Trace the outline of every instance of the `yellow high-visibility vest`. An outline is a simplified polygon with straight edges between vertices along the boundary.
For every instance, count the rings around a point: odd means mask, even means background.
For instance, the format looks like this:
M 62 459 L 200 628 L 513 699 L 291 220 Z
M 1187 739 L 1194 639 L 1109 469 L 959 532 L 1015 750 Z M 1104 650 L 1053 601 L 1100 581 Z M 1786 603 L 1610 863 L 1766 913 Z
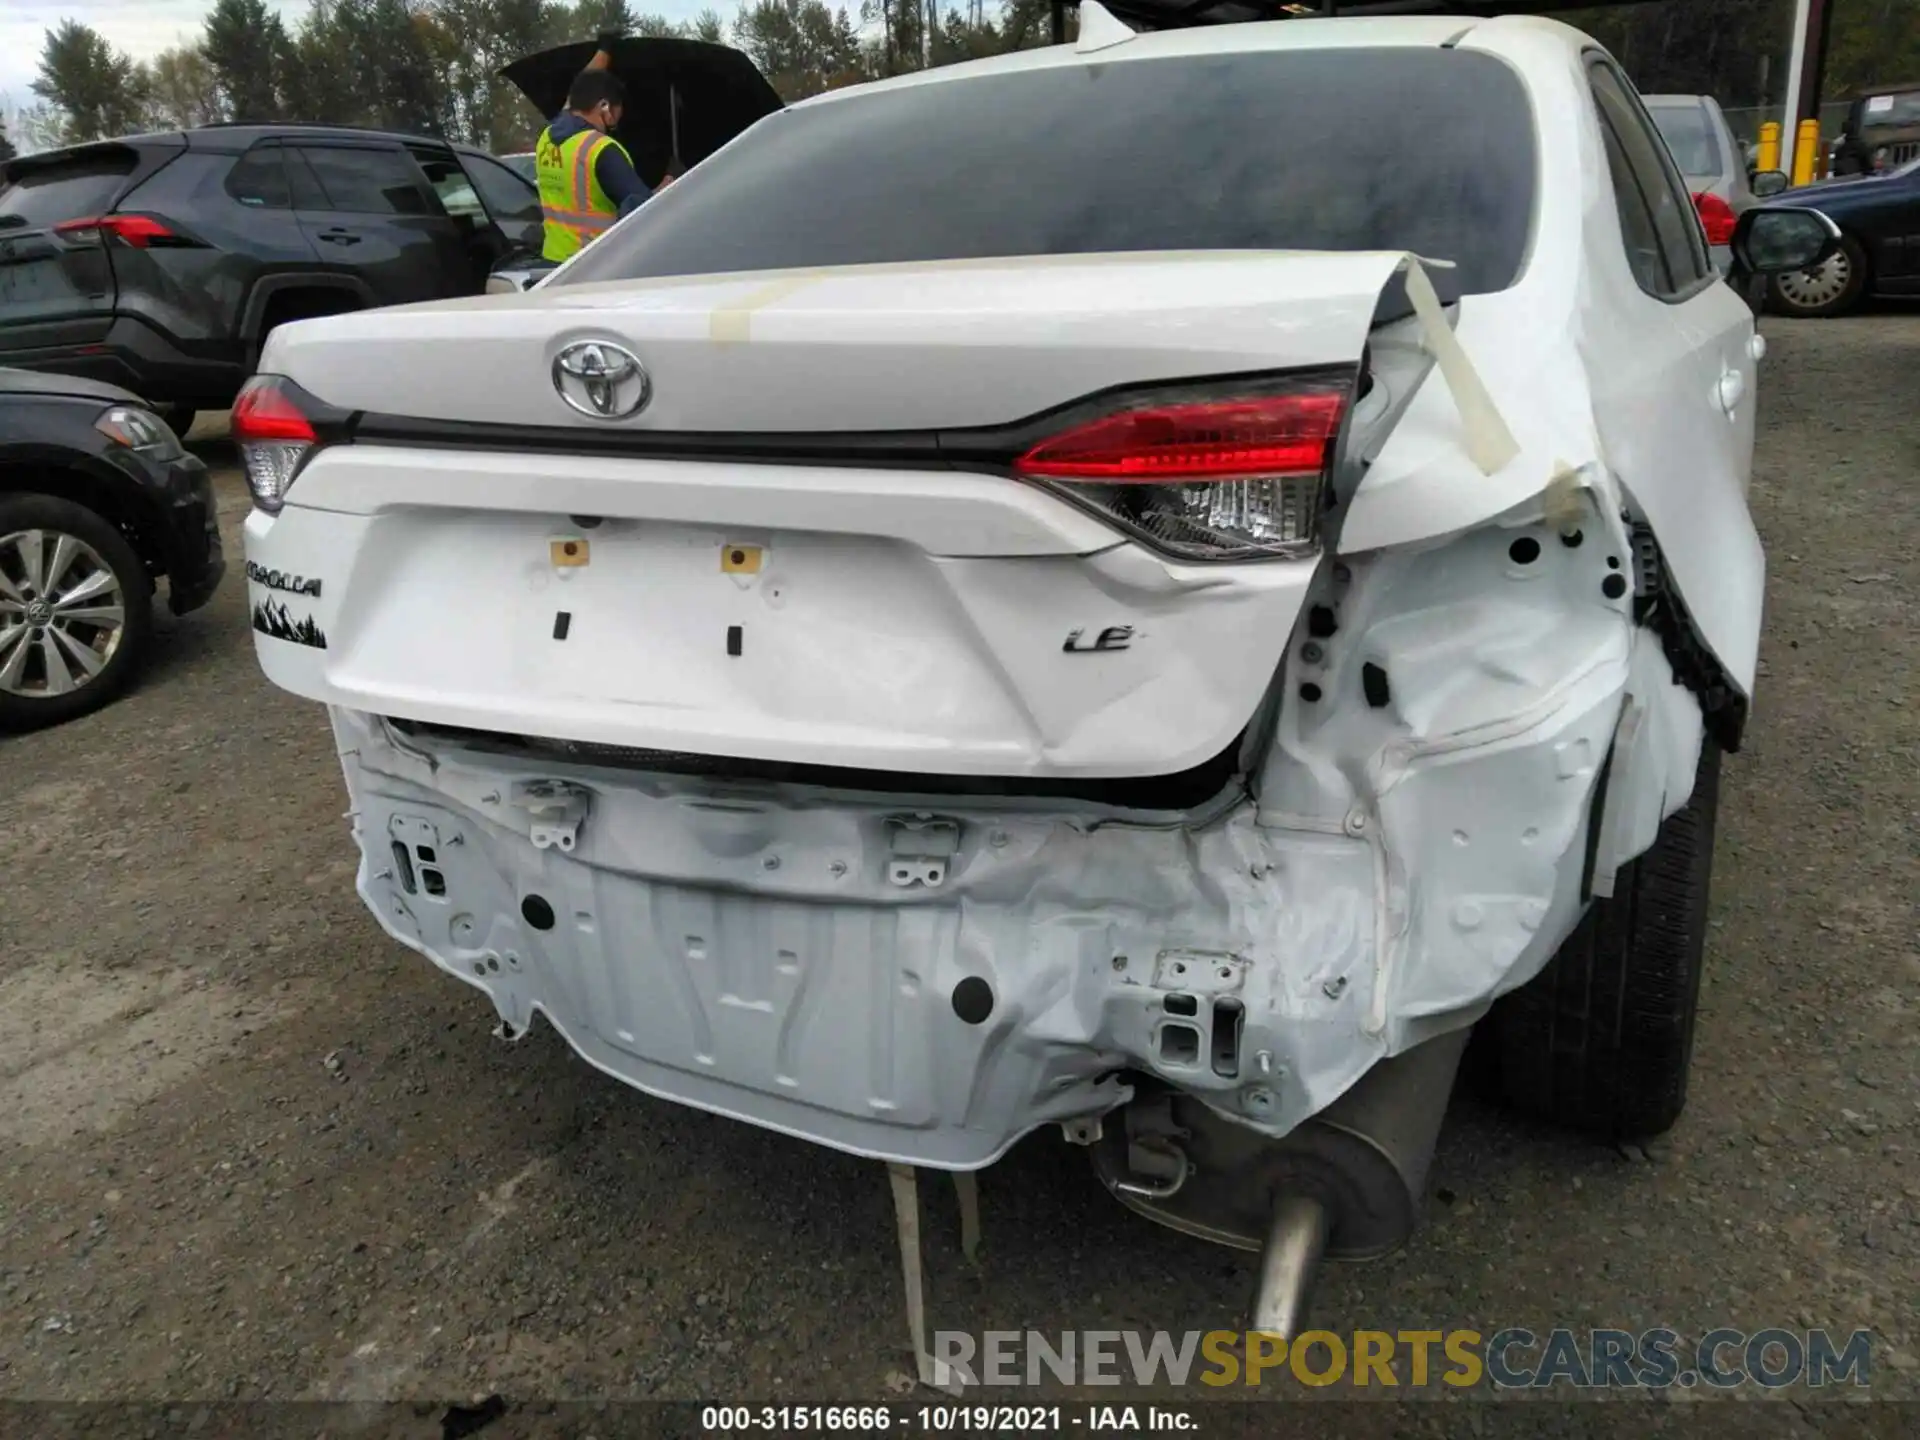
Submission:
M 603 145 L 612 145 L 631 162 L 631 155 L 615 139 L 589 127 L 560 144 L 553 143 L 550 128 L 542 132 L 536 145 L 536 176 L 544 223 L 543 258 L 556 263 L 568 259 L 613 224 L 618 217 L 618 206 L 600 186 L 593 168 Z

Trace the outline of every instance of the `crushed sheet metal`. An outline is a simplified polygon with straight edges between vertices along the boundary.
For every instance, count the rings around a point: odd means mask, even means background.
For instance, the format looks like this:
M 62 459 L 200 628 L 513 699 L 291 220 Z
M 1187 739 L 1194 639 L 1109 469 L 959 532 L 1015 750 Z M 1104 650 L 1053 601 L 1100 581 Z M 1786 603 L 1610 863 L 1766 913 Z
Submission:
M 1672 671 L 1659 638 L 1646 628 L 1637 628 L 1633 638 L 1633 652 L 1611 759 L 1594 857 L 1591 889 L 1596 896 L 1610 895 L 1619 868 L 1651 847 L 1661 823 L 1690 800 L 1706 735 L 1697 703 L 1681 703 L 1674 693 Z
M 1603 801 L 1603 810 L 1589 888 L 1596 898 L 1613 898 L 1619 865 L 1618 832 L 1622 824 L 1619 805 Z M 1612 752 L 1618 761 L 1633 750 L 1645 717 L 1645 703 L 1629 692 L 1624 699 L 1612 746 Z
M 1522 522 L 1535 547 L 1520 561 L 1507 526 L 1322 568 L 1308 601 L 1339 609 L 1341 636 L 1315 665 L 1316 698 L 1287 693 L 1258 781 L 1220 810 L 1152 824 L 1075 809 L 942 804 L 962 840 L 939 890 L 904 904 L 888 879 L 887 805 L 848 797 L 820 804 L 691 777 L 632 777 L 400 742 L 370 716 L 334 709 L 343 765 L 362 820 L 360 889 L 389 932 L 484 992 L 517 1030 L 539 1010 L 591 1064 L 647 1092 L 890 1162 L 968 1171 L 990 1163 L 1031 1128 L 1099 1116 L 1127 1098 L 1112 1078 L 1117 1058 L 1167 1077 L 1236 1122 L 1279 1135 L 1330 1103 L 1378 1060 L 1473 1019 L 1489 999 L 1536 974 L 1578 919 L 1594 780 L 1617 733 L 1623 693 L 1645 696 L 1650 709 L 1627 766 L 1647 765 L 1616 831 L 1623 856 L 1684 799 L 1701 728 L 1697 706 L 1623 596 L 1609 596 L 1601 492 L 1580 488 L 1588 544 L 1565 546 L 1539 521 Z M 1194 987 L 1160 956 L 1235 955 L 1237 1049 L 1253 1068 L 1211 1066 L 1213 1004 L 1201 999 L 1184 1055 L 1164 1044 L 1163 990 Z M 466 930 L 380 879 L 395 818 L 467 833 L 469 843 L 441 857 L 450 906 L 491 920 Z M 559 778 L 593 789 L 593 813 L 573 852 L 529 850 L 496 804 L 517 785 Z M 520 924 L 519 898 L 532 886 L 587 923 L 534 934 Z M 995 997 L 991 1027 L 956 1024 L 949 998 L 965 977 L 985 979 Z M 872 1015 L 863 1043 L 851 1047 L 820 1016 Z M 1386 704 L 1365 694 L 1369 664 L 1392 676 Z M 913 985 L 875 984 L 908 969 Z
M 1510 464 L 1519 455 L 1519 446 L 1481 378 L 1449 324 L 1421 259 L 1409 252 L 1404 264 L 1408 297 L 1423 328 L 1426 342 L 1449 388 L 1464 425 L 1466 452 L 1483 474 L 1492 475 Z

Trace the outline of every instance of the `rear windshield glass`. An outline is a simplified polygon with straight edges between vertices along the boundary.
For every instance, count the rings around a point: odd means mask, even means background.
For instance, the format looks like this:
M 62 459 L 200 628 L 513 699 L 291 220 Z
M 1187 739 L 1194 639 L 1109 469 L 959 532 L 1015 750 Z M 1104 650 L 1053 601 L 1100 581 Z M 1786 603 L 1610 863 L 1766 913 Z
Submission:
M 556 284 L 748 270 L 987 257 L 1185 249 L 1402 249 L 1456 262 L 1462 292 L 1502 290 L 1515 279 L 1530 236 L 1536 160 L 1530 104 L 1517 76 L 1494 57 L 1433 47 L 1166 57 L 1056 67 L 884 89 L 773 114 L 738 143 L 702 163 L 618 230 L 594 244 Z
M 97 215 L 109 208 L 136 164 L 132 151 L 92 157 L 31 168 L 20 179 L 0 192 L 0 217 L 17 217 L 28 226 L 41 226 Z
M 1649 106 L 1650 112 L 1683 175 L 1689 177 L 1718 177 L 1725 174 L 1718 137 L 1706 111 L 1696 103 L 1684 106 Z
M 1920 125 L 1920 90 L 1868 97 L 1861 106 L 1861 128 Z

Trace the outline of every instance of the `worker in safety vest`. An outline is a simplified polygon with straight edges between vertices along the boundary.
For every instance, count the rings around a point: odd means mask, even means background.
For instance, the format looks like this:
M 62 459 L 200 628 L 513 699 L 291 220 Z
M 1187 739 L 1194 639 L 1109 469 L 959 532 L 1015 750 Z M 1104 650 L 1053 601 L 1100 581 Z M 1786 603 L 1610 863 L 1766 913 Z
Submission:
M 651 191 L 637 175 L 627 149 L 609 133 L 619 125 L 625 98 L 624 84 L 609 69 L 614 35 L 605 35 L 591 64 L 576 77 L 567 95 L 566 108 L 541 134 L 536 145 L 536 177 L 544 221 L 543 258 L 554 263 L 565 261 L 649 197 Z

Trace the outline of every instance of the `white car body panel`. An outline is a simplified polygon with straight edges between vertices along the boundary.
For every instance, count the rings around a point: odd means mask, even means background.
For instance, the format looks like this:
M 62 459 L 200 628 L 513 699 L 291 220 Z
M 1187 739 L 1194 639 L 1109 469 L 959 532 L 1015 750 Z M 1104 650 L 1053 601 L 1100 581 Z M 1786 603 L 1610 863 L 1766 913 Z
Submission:
M 1580 157 L 1578 165 L 1542 165 L 1534 256 L 1517 284 L 1504 292 L 1464 300 L 1457 332 L 1523 448 L 1519 458 L 1483 485 L 1471 485 L 1442 443 L 1454 422 L 1446 390 L 1432 376 L 1365 478 L 1341 531 L 1342 549 L 1356 551 L 1404 543 L 1474 525 L 1544 492 L 1556 475 L 1572 469 L 1587 483 L 1624 488 L 1657 534 L 1700 634 L 1743 693 L 1751 694 L 1757 662 L 1765 559 L 1745 499 L 1753 449 L 1757 362 L 1750 349 L 1753 315 L 1730 287 L 1711 281 L 1678 305 L 1642 292 L 1626 265 L 1598 125 L 1574 51 L 1549 26 L 1478 26 L 1461 45 L 1504 53 L 1538 82 L 1532 91 L 1542 127 Z
M 1095 256 L 871 266 L 598 284 L 412 305 L 307 324 L 270 337 L 261 370 L 299 375 L 309 390 L 344 408 L 503 424 L 605 428 L 566 407 L 549 380 L 554 354 L 571 343 L 603 339 L 632 346 L 653 373 L 675 377 L 630 424 L 634 430 L 889 431 L 1002 424 L 1117 385 L 1167 378 L 1344 363 L 1357 360 L 1381 289 L 1403 258 L 1399 252 L 1327 253 L 1237 252 Z M 457 382 L 443 361 L 454 343 L 463 357 Z M 376 370 L 363 361 L 372 343 L 388 358 Z
M 261 665 L 275 684 L 330 706 L 361 850 L 358 890 L 391 934 L 490 996 L 512 1034 L 543 1012 L 590 1062 L 638 1088 L 861 1154 L 961 1170 L 987 1164 L 1036 1125 L 1099 1115 L 1128 1098 L 1121 1071 L 1154 1074 L 1263 1135 L 1286 1135 L 1387 1057 L 1470 1022 L 1547 963 L 1587 906 L 1689 796 L 1706 726 L 1700 703 L 1635 607 L 1637 523 L 1655 539 L 1699 644 L 1743 697 L 1753 684 L 1764 560 L 1745 502 L 1755 400 L 1750 313 L 1717 281 L 1671 304 L 1641 292 L 1627 267 L 1576 34 L 1549 21 L 1287 21 L 1122 38 L 1090 60 L 1063 46 L 884 82 L 895 87 L 964 83 L 969 74 L 1256 49 L 1443 43 L 1495 53 L 1523 78 L 1542 154 L 1531 256 L 1510 290 L 1465 298 L 1448 318 L 1518 450 L 1485 474 L 1419 322 L 1368 328 L 1401 253 L 1233 252 L 882 266 L 571 286 L 285 325 L 261 362 L 334 407 L 498 428 L 498 445 L 353 443 L 318 451 L 276 515 L 250 516 L 245 535 Z M 662 382 L 634 429 L 832 433 L 1004 425 L 1118 385 L 1372 360 L 1374 387 L 1348 420 L 1361 475 L 1314 558 L 1177 563 L 1053 492 L 999 475 L 882 461 L 846 467 L 574 453 L 553 438 L 606 432 L 561 402 L 549 377 L 558 350 L 586 338 L 630 345 Z M 1224 756 L 1218 789 L 1173 807 L 1132 803 L 1138 780 L 1206 769 Z M 985 982 L 991 1016 L 961 1018 L 960 982 Z M 1126 648 L 1091 654 L 1065 638 L 1127 630 Z M 1199 1014 L 1170 1021 L 1165 997 L 1199 991 Z
M 467 457 L 435 498 L 459 489 L 457 519 L 421 502 L 429 464 L 379 447 L 345 447 L 329 472 L 408 473 L 372 515 L 306 508 L 248 520 L 248 554 L 260 567 L 294 574 L 316 547 L 358 558 L 345 584 L 304 603 L 328 648 L 276 644 L 261 653 L 268 678 L 295 693 L 363 710 L 472 728 L 793 763 L 976 775 L 1078 777 L 1182 771 L 1229 745 L 1261 699 L 1316 569 L 1312 562 L 1203 567 L 1174 565 L 1101 533 L 1096 555 L 1067 549 L 1086 517 L 1033 491 L 1021 496 L 1068 538 L 1055 537 L 1003 501 L 1025 489 L 957 475 L 935 488 L 993 490 L 996 495 L 915 496 L 916 505 L 863 504 L 858 496 L 811 496 L 809 530 L 779 527 L 780 504 L 726 527 L 727 490 L 694 524 L 679 518 L 710 467 L 678 465 L 668 484 L 597 491 L 580 471 L 634 463 L 574 458 L 563 470 L 529 456 Z M 1130 665 L 1098 653 L 1061 665 L 1065 636 L 1118 623 L 1136 626 Z M 514 505 L 528 481 L 565 497 L 565 514 L 529 514 Z M 765 557 L 759 574 L 727 573 L 721 556 L 744 543 Z M 556 568 L 550 546 L 571 536 L 589 546 L 590 564 Z M 925 476 L 852 472 L 900 492 Z M 444 643 L 422 646 L 421 616 L 439 616 Z M 605 521 L 589 532 L 566 523 L 575 506 Z M 513 584 L 473 588 L 475 572 L 513 578 Z M 569 615 L 567 644 L 552 638 L 557 613 Z M 760 485 L 779 482 L 779 467 L 747 474 Z M 724 644 L 730 626 L 739 629 L 739 655 Z

